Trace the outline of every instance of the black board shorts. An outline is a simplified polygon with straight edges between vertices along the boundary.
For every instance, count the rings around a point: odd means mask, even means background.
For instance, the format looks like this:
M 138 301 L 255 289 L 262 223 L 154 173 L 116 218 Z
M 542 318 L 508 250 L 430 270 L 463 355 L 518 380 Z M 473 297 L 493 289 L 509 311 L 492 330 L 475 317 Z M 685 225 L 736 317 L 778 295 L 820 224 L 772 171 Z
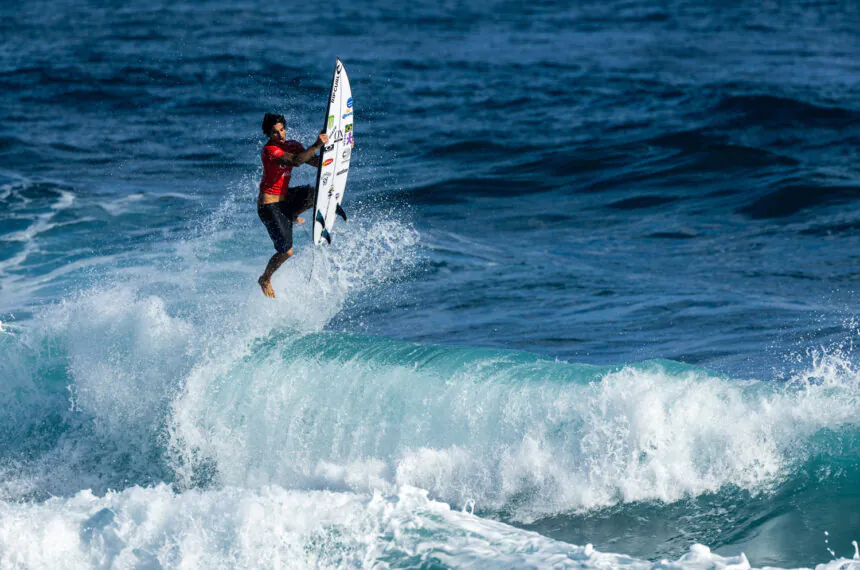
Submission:
M 258 215 L 268 232 L 278 253 L 285 253 L 293 247 L 293 241 L 292 232 L 294 220 L 302 212 L 312 206 L 314 192 L 312 186 L 300 186 L 289 189 L 287 199 L 282 201 L 258 206 Z

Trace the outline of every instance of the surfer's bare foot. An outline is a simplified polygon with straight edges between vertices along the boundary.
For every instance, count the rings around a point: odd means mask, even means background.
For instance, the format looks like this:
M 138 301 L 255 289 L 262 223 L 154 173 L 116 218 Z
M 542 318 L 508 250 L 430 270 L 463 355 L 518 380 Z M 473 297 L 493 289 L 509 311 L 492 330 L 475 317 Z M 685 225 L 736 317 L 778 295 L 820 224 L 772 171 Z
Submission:
M 275 294 L 273 289 L 269 280 L 264 278 L 266 277 L 262 276 L 258 279 L 258 283 L 261 287 L 262 291 L 264 295 L 270 298 L 275 298 Z
M 300 225 L 304 223 L 305 221 L 305 219 L 301 217 L 297 217 L 295 221 L 296 226 L 297 225 Z

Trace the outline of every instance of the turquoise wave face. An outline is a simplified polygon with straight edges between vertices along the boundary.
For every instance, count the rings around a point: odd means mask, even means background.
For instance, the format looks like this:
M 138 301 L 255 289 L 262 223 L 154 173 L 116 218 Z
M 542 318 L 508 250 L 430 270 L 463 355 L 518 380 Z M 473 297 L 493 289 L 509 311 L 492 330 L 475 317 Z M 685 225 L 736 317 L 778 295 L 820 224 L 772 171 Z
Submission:
M 824 355 L 811 368 L 783 382 L 733 379 L 667 360 L 609 367 L 568 363 L 517 351 L 433 346 L 347 333 L 298 331 L 239 313 L 230 321 L 228 314 L 149 294 L 154 282 L 135 286 L 127 283 L 91 290 L 43 311 L 28 334 L 3 337 L 4 402 L 2 424 L 12 443 L 1 456 L 5 500 L 73 494 L 83 487 L 100 492 L 168 481 L 178 490 L 275 487 L 300 491 L 325 490 L 360 495 L 396 495 L 401 488 L 423 488 L 432 499 L 572 543 L 631 534 L 626 553 L 650 548 L 634 538 L 653 531 L 663 538 L 661 555 L 677 557 L 694 541 L 767 559 L 777 535 L 781 554 L 821 542 L 807 530 L 812 523 L 827 526 L 835 539 L 850 540 L 850 532 L 836 517 L 856 506 L 860 467 L 857 406 L 860 378 L 840 353 Z M 681 538 L 674 535 L 673 519 L 691 530 Z M 642 521 L 660 520 L 656 530 Z M 736 531 L 722 533 L 727 520 Z
M 738 379 L 667 360 L 615 366 L 593 366 L 549 359 L 526 352 L 426 345 L 334 330 L 360 327 L 365 308 L 397 305 L 397 286 L 419 267 L 418 233 L 408 224 L 369 211 L 358 223 L 345 224 L 335 248 L 301 251 L 274 280 L 281 298 L 271 303 L 249 288 L 260 267 L 236 260 L 254 256 L 256 240 L 240 201 L 230 200 L 179 239 L 154 240 L 133 260 L 116 253 L 67 268 L 47 267 L 39 293 L 49 298 L 63 280 L 70 291 L 53 304 L 31 306 L 23 318 L 5 323 L 0 341 L 3 405 L 0 424 L 9 443 L 0 453 L 1 493 L 5 502 L 77 496 L 83 488 L 98 494 L 125 489 L 114 501 L 83 501 L 115 513 L 134 508 L 137 490 L 167 482 L 179 494 L 246 488 L 248 497 L 269 486 L 298 493 L 336 492 L 360 503 L 376 494 L 394 498 L 405 488 L 423 489 L 429 500 L 529 529 L 567 543 L 611 542 L 624 536 L 626 554 L 677 558 L 699 541 L 732 556 L 742 550 L 759 560 L 781 563 L 819 550 L 824 543 L 812 527 L 828 530 L 833 546 L 850 544 L 853 530 L 840 517 L 856 510 L 858 378 L 849 352 L 821 351 L 806 365 L 778 380 Z M 63 247 L 55 228 L 57 207 L 75 217 L 113 215 L 57 190 L 45 210 L 20 213 Z M 25 296 L 24 284 L 37 277 L 7 263 L 7 290 Z M 128 202 L 121 223 L 138 224 L 151 206 Z M 84 516 L 69 503 L 61 511 L 73 519 Z M 364 308 L 353 311 L 356 299 L 365 299 Z
M 60 1 L 0 3 L 0 551 L 0 567 L 467 567 L 682 568 L 814 565 L 847 570 L 859 529 L 856 324 L 859 210 L 860 102 L 855 59 L 860 13 L 848 3 L 672 1 L 520 2 L 395 3 L 310 5 L 263 11 L 252 2 L 125 1 L 121 7 Z M 255 282 L 273 249 L 256 214 L 263 112 L 284 113 L 288 136 L 309 145 L 320 128 L 335 55 L 351 70 L 358 123 L 345 202 L 350 221 L 336 224 L 332 247 L 310 248 L 307 224 L 296 229 L 296 255 L 274 278 L 277 301 L 264 300 Z M 314 168 L 297 168 L 294 184 L 314 182 Z M 288 39 L 272 50 L 273 32 Z

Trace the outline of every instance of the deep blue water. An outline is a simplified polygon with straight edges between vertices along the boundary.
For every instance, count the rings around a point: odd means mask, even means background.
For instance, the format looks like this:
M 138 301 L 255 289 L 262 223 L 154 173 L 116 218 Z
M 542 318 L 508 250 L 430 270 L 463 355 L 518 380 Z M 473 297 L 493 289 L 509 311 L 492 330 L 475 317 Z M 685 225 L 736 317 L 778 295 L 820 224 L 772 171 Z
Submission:
M 860 539 L 860 376 L 855 349 L 860 253 L 860 7 L 840 2 L 587 1 L 575 3 L 470 0 L 446 3 L 274 7 L 248 2 L 27 3 L 0 7 L 0 473 L 0 561 L 14 567 L 99 566 L 104 559 L 123 567 L 240 566 L 544 567 L 589 563 L 574 544 L 650 562 L 665 558 L 693 564 L 690 546 L 700 542 L 722 556 L 746 555 L 753 566 L 810 566 L 853 555 L 852 540 Z M 333 247 L 313 250 L 305 228 L 297 232 L 297 253 L 274 278 L 278 301 L 264 300 L 255 282 L 273 249 L 255 212 L 263 113 L 284 113 L 289 135 L 309 145 L 321 123 L 334 56 L 347 65 L 356 104 L 356 145 L 345 204 L 352 221 L 336 226 Z M 65 532 L 58 547 L 27 551 L 45 536 Z M 307 166 L 294 173 L 294 184 L 309 183 L 315 171 Z M 219 528 L 204 533 L 193 519 Z

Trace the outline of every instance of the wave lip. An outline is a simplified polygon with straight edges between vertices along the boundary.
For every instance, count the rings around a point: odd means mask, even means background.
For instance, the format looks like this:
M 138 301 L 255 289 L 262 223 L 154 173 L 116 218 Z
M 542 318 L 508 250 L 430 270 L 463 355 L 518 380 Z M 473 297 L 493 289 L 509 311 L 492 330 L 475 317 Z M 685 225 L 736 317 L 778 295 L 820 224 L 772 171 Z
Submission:
M 293 488 L 332 488 L 364 491 L 407 485 L 427 489 L 433 497 L 456 506 L 475 504 L 479 510 L 525 523 L 560 514 L 585 512 L 617 504 L 654 501 L 673 502 L 734 487 L 754 494 L 768 491 L 792 476 L 816 450 L 818 434 L 859 428 L 854 406 L 860 381 L 849 366 L 817 371 L 829 379 L 826 385 L 805 380 L 786 385 L 730 380 L 672 362 L 651 362 L 611 369 L 554 362 L 519 353 L 419 346 L 388 340 L 325 334 L 266 343 L 240 361 L 199 367 L 188 379 L 185 392 L 174 404 L 171 444 L 179 480 L 191 485 L 197 472 L 206 472 L 221 484 L 245 486 L 276 484 Z
M 257 258 L 252 266 L 234 261 L 260 254 L 258 237 L 241 226 L 225 226 L 223 217 L 234 203 L 227 201 L 200 230 L 168 243 L 159 242 L 136 253 L 134 262 L 126 265 L 111 263 L 106 275 L 94 268 L 84 282 L 91 285 L 70 293 L 59 302 L 39 308 L 24 325 L 0 334 L 0 431 L 15 440 L 0 447 L 0 497 L 26 499 L 68 494 L 87 487 L 96 491 L 175 478 L 166 464 L 168 431 L 174 410 L 171 406 L 197 369 L 212 374 L 217 363 L 240 361 L 257 341 L 284 329 L 293 335 L 322 329 L 346 304 L 349 296 L 396 279 L 413 266 L 418 235 L 412 228 L 395 220 L 364 217 L 340 228 L 335 246 L 315 252 L 305 248 L 274 277 L 279 299 L 271 301 L 261 295 L 255 279 L 267 258 Z M 29 199 L 26 186 L 0 186 L 0 199 L 14 206 L 29 204 L 27 224 L 6 233 L 18 243 L 41 245 L 58 209 L 79 208 L 76 194 L 57 192 L 47 204 Z M 29 278 L 6 266 L 4 294 L 18 278 L 23 291 Z M 106 211 L 84 204 L 102 216 L 122 215 L 131 202 L 121 202 Z M 41 274 L 43 282 L 53 274 Z

